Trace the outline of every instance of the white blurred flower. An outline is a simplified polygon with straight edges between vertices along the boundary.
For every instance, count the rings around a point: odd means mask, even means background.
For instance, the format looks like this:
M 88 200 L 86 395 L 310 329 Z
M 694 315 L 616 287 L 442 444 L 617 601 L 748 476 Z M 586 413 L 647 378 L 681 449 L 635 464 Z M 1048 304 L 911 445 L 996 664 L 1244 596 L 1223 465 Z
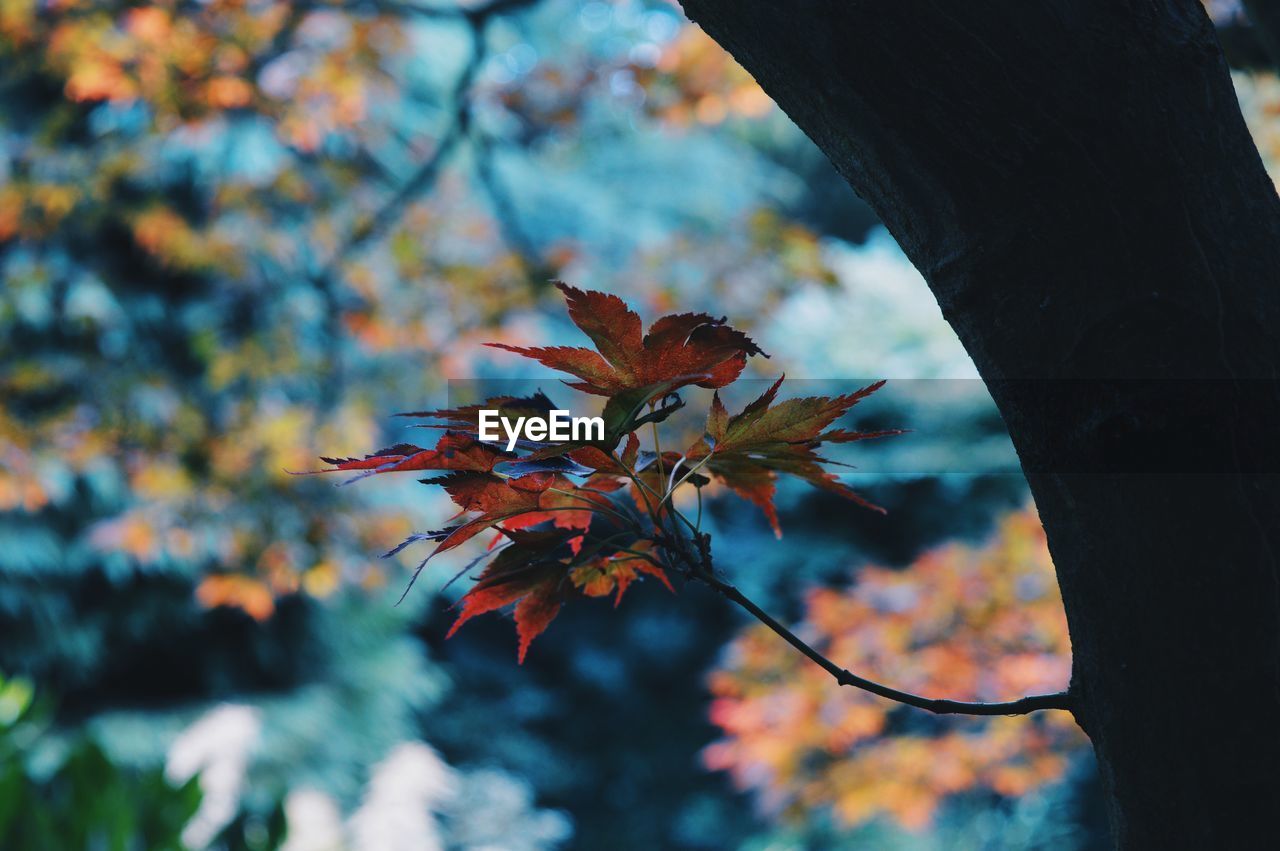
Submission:
M 442 851 L 447 848 L 463 851 L 543 851 L 559 846 L 572 835 L 572 824 L 561 812 L 536 809 L 532 787 L 525 781 L 498 769 L 456 770 L 447 765 L 433 749 L 420 742 L 405 742 L 397 745 L 372 770 L 359 808 L 344 821 L 336 799 L 312 787 L 293 790 L 286 798 L 287 840 L 281 851 Z
M 184 829 L 181 840 L 192 849 L 205 849 L 237 812 L 252 749 L 258 740 L 262 723 L 257 710 L 245 705 L 223 704 L 207 712 L 175 739 L 168 752 L 166 763 L 166 775 L 169 781 L 180 785 L 199 773 L 202 798 L 199 809 Z
M 342 851 L 344 846 L 342 817 L 339 806 L 333 798 L 321 791 L 309 788 L 303 788 L 289 792 L 284 804 L 287 827 L 287 838 L 280 851 Z
M 450 809 L 449 836 L 455 845 L 468 851 L 540 851 L 557 847 L 572 835 L 572 824 L 566 815 L 558 811 L 537 809 L 532 789 L 527 782 L 506 772 L 493 769 L 479 769 L 463 774 L 460 794 Z
M 354 851 L 435 851 L 445 848 L 436 814 L 457 792 L 457 775 L 430 747 L 418 742 L 407 742 L 396 746 L 384 760 L 375 766 L 361 805 L 348 822 Z

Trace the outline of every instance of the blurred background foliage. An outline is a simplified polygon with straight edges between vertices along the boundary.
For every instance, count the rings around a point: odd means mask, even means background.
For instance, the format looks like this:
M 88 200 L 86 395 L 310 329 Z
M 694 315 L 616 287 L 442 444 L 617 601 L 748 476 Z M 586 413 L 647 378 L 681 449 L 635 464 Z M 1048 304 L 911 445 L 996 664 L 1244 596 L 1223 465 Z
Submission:
M 442 564 L 397 608 L 410 563 L 374 557 L 443 510 L 409 483 L 375 481 L 349 490 L 287 473 L 405 437 L 392 412 L 445 404 L 447 379 L 533 377 L 479 344 L 571 341 L 550 278 L 620 293 L 643 312 L 708 309 L 748 329 L 773 356 L 758 375 L 819 380 L 894 379 L 858 425 L 911 427 L 911 436 L 849 453 L 857 486 L 891 511 L 886 519 L 798 487 L 780 492 L 784 540 L 732 497 L 708 503 L 719 559 L 740 586 L 862 672 L 949 697 L 1005 697 L 1065 683 L 1068 647 L 1044 543 L 999 417 L 925 286 L 869 211 L 743 71 L 665 0 L 310 0 L 0 0 L 0 672 L 0 843 L 7 847 L 383 849 L 1088 847 L 1103 840 L 1095 774 L 1079 733 L 1057 719 L 925 720 L 837 688 L 704 592 L 637 588 L 616 616 L 606 603 L 567 611 L 518 668 L 507 623 L 481 621 L 447 644 L 450 564 Z M 1267 66 L 1236 74 L 1243 106 L 1268 164 L 1280 162 L 1280 83 Z M 1222 27 L 1248 28 L 1234 3 L 1212 4 Z

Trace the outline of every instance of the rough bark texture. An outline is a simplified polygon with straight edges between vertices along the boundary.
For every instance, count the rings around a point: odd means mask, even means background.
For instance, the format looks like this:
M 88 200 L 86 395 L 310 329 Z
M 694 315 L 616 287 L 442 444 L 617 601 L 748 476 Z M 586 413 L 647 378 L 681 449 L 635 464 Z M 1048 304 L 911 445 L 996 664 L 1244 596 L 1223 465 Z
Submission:
M 1259 39 L 1265 46 L 1274 64 L 1280 67 L 1280 3 L 1275 0 L 1242 0 L 1249 20 Z
M 1280 203 L 1244 125 L 1211 24 L 1196 0 L 996 0 L 980 3 L 851 0 L 685 0 L 685 10 L 748 69 L 874 208 L 927 279 L 945 313 L 992 389 L 1028 474 L 1058 571 L 1073 640 L 1076 716 L 1094 743 L 1109 794 L 1116 840 L 1124 848 L 1275 847 L 1280 799 L 1280 478 L 1275 446 L 1280 437 Z

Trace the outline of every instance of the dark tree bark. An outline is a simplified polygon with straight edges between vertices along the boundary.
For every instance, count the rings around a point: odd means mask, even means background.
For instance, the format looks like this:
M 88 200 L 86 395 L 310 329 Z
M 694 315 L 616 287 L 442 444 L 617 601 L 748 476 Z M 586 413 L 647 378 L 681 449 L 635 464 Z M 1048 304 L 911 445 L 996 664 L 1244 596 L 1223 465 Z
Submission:
M 924 276 L 989 386 L 1013 437 L 1045 525 L 1064 597 L 1074 647 L 1073 711 L 1093 742 L 1109 794 L 1116 841 L 1124 848 L 1275 847 L 1280 798 L 1280 478 L 1275 446 L 1280 437 L 1280 203 L 1244 125 L 1212 25 L 1196 0 L 995 0 L 980 3 L 850 0 L 685 0 L 686 11 L 745 66 L 871 204 Z
M 1243 0 L 1243 4 L 1252 27 L 1268 52 L 1274 65 L 1280 68 L 1280 3 L 1275 0 Z

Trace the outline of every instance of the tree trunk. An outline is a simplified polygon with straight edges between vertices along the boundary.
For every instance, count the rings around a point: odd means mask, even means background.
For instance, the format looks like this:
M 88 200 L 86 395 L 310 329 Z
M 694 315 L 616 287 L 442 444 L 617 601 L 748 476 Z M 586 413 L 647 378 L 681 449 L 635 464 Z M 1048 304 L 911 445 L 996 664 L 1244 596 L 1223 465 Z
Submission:
M 1275 0 L 1243 0 L 1243 4 L 1252 27 L 1267 50 L 1275 66 L 1280 68 L 1280 3 Z
M 1048 534 L 1074 643 L 1074 713 L 1094 745 L 1109 796 L 1116 843 L 1125 848 L 1274 847 L 1280 803 L 1280 487 L 1280 392 L 1280 203 L 1246 129 L 1211 24 L 1196 0 L 993 0 L 983 3 L 847 0 L 684 0 L 685 10 L 748 69 L 874 208 L 920 270 L 988 384 L 1013 437 Z

